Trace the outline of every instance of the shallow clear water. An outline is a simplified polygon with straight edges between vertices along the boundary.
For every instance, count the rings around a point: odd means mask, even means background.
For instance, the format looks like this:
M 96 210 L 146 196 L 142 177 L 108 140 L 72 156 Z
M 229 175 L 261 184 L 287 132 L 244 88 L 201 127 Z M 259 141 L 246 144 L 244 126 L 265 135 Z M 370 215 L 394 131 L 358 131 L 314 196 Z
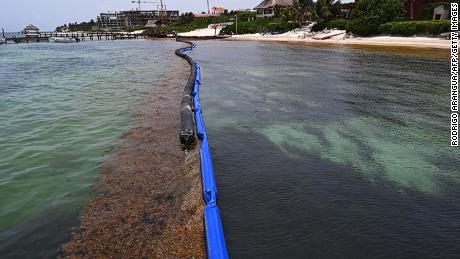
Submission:
M 137 40 L 133 41 L 117 41 L 83 42 L 79 44 L 10 44 L 0 47 L 0 257 L 28 258 L 43 257 L 55 255 L 59 246 L 70 236 L 70 227 L 76 226 L 79 209 L 91 195 L 91 187 L 98 175 L 101 162 L 111 149 L 117 146 L 120 134 L 130 126 L 130 121 L 146 96 L 160 81 L 163 75 L 182 62 L 174 56 L 173 51 L 178 44 L 174 42 Z
M 203 80 L 202 94 L 204 111 L 212 149 L 220 194 L 219 202 L 230 255 L 236 258 L 455 258 L 460 254 L 460 174 L 460 150 L 449 147 L 449 63 L 443 52 L 436 56 L 394 54 L 387 48 L 385 52 L 342 47 L 321 47 L 251 42 L 201 42 L 193 55 L 202 64 Z

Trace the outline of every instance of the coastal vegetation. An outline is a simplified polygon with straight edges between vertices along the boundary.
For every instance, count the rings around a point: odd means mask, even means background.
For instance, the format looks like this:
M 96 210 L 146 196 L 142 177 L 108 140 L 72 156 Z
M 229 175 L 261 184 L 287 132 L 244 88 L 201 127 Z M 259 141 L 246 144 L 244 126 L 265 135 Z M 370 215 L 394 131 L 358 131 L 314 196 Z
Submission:
M 405 21 L 396 21 L 380 24 L 376 18 L 369 17 L 361 19 L 349 20 L 342 19 L 332 20 L 328 22 L 318 23 L 313 26 L 312 30 L 316 32 L 326 29 L 331 29 L 346 30 L 347 32 L 351 32 L 355 34 L 364 36 L 382 34 L 404 36 L 412 36 L 417 34 L 436 35 L 450 31 L 450 20 L 443 20 Z
M 356 7 L 351 14 L 352 19 L 347 26 L 347 31 L 360 35 L 365 36 L 376 34 L 378 34 L 380 25 L 389 22 L 395 21 L 402 18 L 400 18 L 404 11 L 404 0 L 362 0 L 357 2 Z
M 300 27 L 299 23 L 290 22 L 286 22 L 278 19 L 271 19 L 266 18 L 262 19 L 238 22 L 238 30 L 236 29 L 236 25 L 235 23 L 231 25 L 225 27 L 221 32 L 223 34 L 244 34 L 263 33 L 261 34 L 270 33 L 283 33 Z
M 446 20 L 442 20 L 438 21 L 402 21 L 386 23 L 379 26 L 379 32 L 384 34 L 406 36 L 410 36 L 418 34 L 429 34 L 433 35 L 440 34 L 446 32 L 450 30 L 450 21 Z
M 247 21 L 255 20 L 256 16 L 255 12 L 245 11 L 227 11 L 220 16 L 212 17 L 198 18 L 192 13 L 185 13 L 181 15 L 177 23 L 172 23 L 160 28 L 154 29 L 149 29 L 149 31 L 159 31 L 174 32 L 178 33 L 191 31 L 199 29 L 207 28 L 211 24 L 215 24 L 233 22 L 237 19 L 242 22 Z
M 312 0 L 298 0 L 291 6 L 281 7 L 283 6 L 276 6 L 274 12 L 276 17 L 272 18 L 267 18 L 243 21 L 238 23 L 238 30 L 236 30 L 236 24 L 230 25 L 226 27 L 222 30 L 222 33 L 227 34 L 267 33 L 283 33 L 300 27 L 312 21 L 327 22 L 341 13 L 341 2 L 337 0 L 319 0 L 315 2 Z
M 421 21 L 404 21 L 404 0 L 361 0 L 356 3 L 356 7 L 351 13 L 349 19 L 343 19 L 341 15 L 341 2 L 334 0 L 319 0 L 315 2 L 311 0 L 298 0 L 291 6 L 276 6 L 274 14 L 276 15 L 271 19 L 258 19 L 245 21 L 238 23 L 238 31 L 235 24 L 228 26 L 222 30 L 223 34 L 271 33 L 282 33 L 302 26 L 315 21 L 312 31 L 317 32 L 327 29 L 334 29 L 345 30 L 349 33 L 361 36 L 368 36 L 382 34 L 408 36 L 419 34 L 437 35 L 449 31 L 450 22 L 446 20 L 444 21 L 432 21 L 434 8 L 441 5 L 446 6 L 450 3 L 439 3 L 427 5 L 422 13 L 425 20 Z
M 78 23 L 77 22 L 73 23 L 65 24 L 56 28 L 55 32 L 63 32 L 67 31 L 71 32 L 84 31 L 93 31 L 96 26 L 97 28 L 97 23 L 92 19 L 91 18 L 90 22 L 86 22 Z
M 170 24 L 165 27 L 162 28 L 148 29 L 150 31 L 156 30 L 169 31 L 169 32 L 173 31 L 178 33 L 182 32 L 193 31 L 193 30 L 205 28 L 210 24 L 217 21 L 217 20 L 212 18 L 200 19 L 195 19 L 195 18 L 194 14 L 190 12 L 191 13 L 185 13 L 180 16 L 178 21 L 179 22 Z
M 408 21 L 404 20 L 404 0 L 362 0 L 356 3 L 356 7 L 352 12 L 349 19 L 341 18 L 341 1 L 321 0 L 314 2 L 310 0 L 299 0 L 292 6 L 275 8 L 275 18 L 270 21 L 252 21 L 238 25 L 238 33 L 253 33 L 269 31 L 281 32 L 308 24 L 310 22 L 315 22 L 312 31 L 317 32 L 327 29 L 334 29 L 345 30 L 349 33 L 361 36 L 369 36 L 382 34 L 404 36 L 410 36 L 418 34 L 427 35 L 437 35 L 449 31 L 450 25 L 450 21 L 446 20 L 437 21 L 433 21 L 433 12 L 436 7 L 441 6 L 448 7 L 450 3 L 440 3 L 430 4 L 425 7 L 422 13 L 423 20 L 419 21 Z M 235 33 L 235 24 L 224 29 L 222 33 Z
M 426 20 L 418 21 L 403 21 L 404 5 L 404 1 L 400 0 L 362 0 L 357 3 L 356 7 L 351 14 L 351 20 L 342 19 L 318 21 L 312 29 L 314 31 L 321 31 L 325 29 L 336 29 L 345 30 L 351 33 L 362 36 L 367 36 L 381 34 L 407 36 L 411 36 L 417 34 L 426 34 L 437 35 L 449 31 L 450 25 L 449 20 L 437 21 L 432 20 L 434 8 L 441 5 L 447 6 L 451 3 L 439 3 L 427 5 L 422 12 L 422 17 Z
M 369 18 L 357 19 L 349 21 L 342 21 L 338 22 L 332 21 L 324 27 L 331 28 L 344 29 L 355 34 L 365 36 L 381 34 L 404 36 L 411 36 L 419 34 L 426 35 L 438 35 L 450 31 L 450 20 L 441 20 L 409 21 L 394 21 L 382 24 L 378 19 L 371 17 L 367 17 Z
M 320 22 L 315 24 L 312 28 L 313 31 L 318 32 L 316 31 L 321 31 L 328 28 L 333 28 L 342 30 L 346 30 L 350 22 L 348 21 L 350 20 L 342 19 L 336 19 L 338 20 L 333 20 L 325 22 Z
M 357 2 L 356 7 L 351 14 L 351 20 L 342 20 L 320 21 L 313 27 L 312 31 L 320 31 L 326 28 L 330 29 L 335 28 L 345 30 L 359 35 L 366 36 L 376 34 L 378 34 L 380 25 L 400 19 L 404 9 L 404 0 L 362 0 Z

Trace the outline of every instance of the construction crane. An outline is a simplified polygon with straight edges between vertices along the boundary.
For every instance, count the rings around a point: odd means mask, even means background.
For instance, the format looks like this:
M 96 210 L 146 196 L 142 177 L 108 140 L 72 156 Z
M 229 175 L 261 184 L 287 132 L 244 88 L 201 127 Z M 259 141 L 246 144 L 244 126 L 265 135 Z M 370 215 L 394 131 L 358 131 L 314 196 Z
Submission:
M 166 10 L 166 6 L 163 4 L 163 0 L 160 0 L 160 2 L 150 1 L 133 0 L 132 3 L 136 3 L 138 4 L 139 12 L 141 9 L 141 3 L 147 3 L 156 4 L 160 3 L 160 5 L 157 5 L 157 9 L 159 12 L 159 17 L 162 22 Z
M 163 5 L 163 0 L 160 0 L 160 2 L 152 1 L 144 1 L 138 0 L 134 0 L 130 2 L 135 3 L 139 4 L 138 5 L 138 10 L 141 10 L 141 3 L 149 3 L 156 4 L 160 3 L 160 5 L 156 8 L 160 7 L 162 12 L 163 10 L 163 9 L 167 6 Z
M 138 9 L 140 12 L 141 6 L 141 1 L 139 0 L 137 1 L 130 1 L 133 3 L 138 3 Z

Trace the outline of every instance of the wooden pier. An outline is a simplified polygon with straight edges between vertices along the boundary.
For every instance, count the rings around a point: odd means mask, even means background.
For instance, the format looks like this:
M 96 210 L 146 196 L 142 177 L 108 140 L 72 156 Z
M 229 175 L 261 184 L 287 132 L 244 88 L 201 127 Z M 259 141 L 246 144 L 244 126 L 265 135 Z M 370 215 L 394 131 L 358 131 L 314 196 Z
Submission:
M 51 33 L 40 33 L 36 35 L 27 35 L 20 37 L 14 36 L 5 38 L 6 42 L 4 43 L 26 43 L 45 42 L 49 42 L 49 39 L 54 37 L 59 38 L 74 38 L 80 41 L 107 40 L 123 40 L 138 39 L 142 39 L 148 37 L 144 34 L 137 34 L 126 32 L 95 32 L 73 33 L 58 33 L 55 32 Z

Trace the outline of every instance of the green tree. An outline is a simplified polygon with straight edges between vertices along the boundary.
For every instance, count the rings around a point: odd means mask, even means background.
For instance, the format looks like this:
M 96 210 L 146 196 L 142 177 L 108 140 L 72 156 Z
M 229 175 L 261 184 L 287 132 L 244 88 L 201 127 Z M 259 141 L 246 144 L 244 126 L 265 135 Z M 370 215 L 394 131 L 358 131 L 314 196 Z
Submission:
M 313 0 L 296 0 L 292 6 L 283 8 L 283 9 L 280 13 L 280 17 L 284 19 L 289 18 L 290 21 L 294 15 L 295 20 L 299 22 L 303 22 L 307 20 L 317 20 L 321 22 L 331 20 L 340 14 L 341 10 L 341 0 L 318 0 L 314 3 Z
M 238 19 L 242 21 L 245 20 L 250 20 L 255 18 L 256 17 L 256 13 L 251 11 L 236 11 L 235 13 L 238 17 Z
M 315 9 L 316 15 L 319 21 L 328 21 L 333 19 L 338 16 L 341 12 L 341 1 L 339 0 L 317 0 L 316 4 L 315 5 Z
M 355 33 L 359 35 L 365 36 L 377 34 L 379 33 L 379 28 L 382 24 L 400 19 L 404 13 L 404 0 L 361 0 L 357 2 L 356 7 L 351 14 L 352 20 L 347 27 L 347 31 Z
M 311 0 L 296 0 L 292 6 L 284 7 L 279 6 L 275 7 L 275 17 L 278 17 L 285 21 L 295 21 L 301 23 L 305 22 L 307 20 L 311 20 L 316 18 L 316 14 L 313 1 Z
M 314 5 L 314 4 L 313 0 L 298 0 L 294 3 L 304 8 L 306 8 L 313 7 Z
M 357 2 L 356 8 L 352 11 L 352 19 L 368 19 L 372 17 L 377 19 L 379 23 L 385 23 L 397 20 L 401 17 L 404 11 L 404 0 L 361 0 Z
M 194 16 L 193 13 L 189 12 L 190 13 L 185 13 L 181 14 L 181 16 L 179 18 L 179 24 L 185 24 L 190 23 L 194 20 Z

